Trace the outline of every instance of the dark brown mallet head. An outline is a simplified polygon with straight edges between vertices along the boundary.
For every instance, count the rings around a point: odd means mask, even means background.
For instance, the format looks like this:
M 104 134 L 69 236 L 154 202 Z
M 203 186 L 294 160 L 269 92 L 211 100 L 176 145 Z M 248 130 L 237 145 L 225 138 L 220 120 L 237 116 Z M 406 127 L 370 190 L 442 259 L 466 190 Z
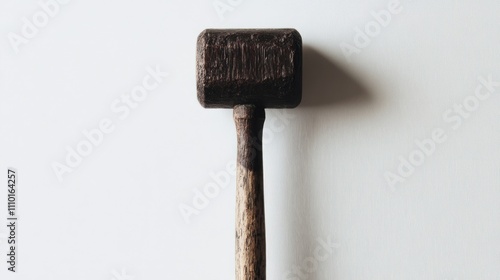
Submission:
M 197 43 L 197 92 L 198 100 L 204 108 L 232 108 L 236 105 L 248 104 L 266 108 L 293 108 L 300 104 L 302 92 L 302 42 L 300 34 L 294 29 L 227 29 L 223 30 L 207 29 L 199 35 Z

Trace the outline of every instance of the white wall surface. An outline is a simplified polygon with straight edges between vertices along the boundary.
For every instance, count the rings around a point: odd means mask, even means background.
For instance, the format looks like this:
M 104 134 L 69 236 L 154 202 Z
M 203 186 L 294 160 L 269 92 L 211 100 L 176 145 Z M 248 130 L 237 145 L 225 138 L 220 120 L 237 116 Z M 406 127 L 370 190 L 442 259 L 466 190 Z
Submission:
M 205 110 L 196 101 L 195 60 L 196 37 L 204 28 L 263 28 L 294 27 L 302 34 L 304 46 L 304 74 L 303 102 L 296 110 L 267 110 L 264 152 L 268 279 L 500 279 L 500 36 L 499 1 L 306 1 L 223 0 L 191 1 L 88 1 L 71 0 L 45 8 L 37 1 L 1 1 L 0 6 L 0 170 L 0 279 L 102 280 L 199 279 L 234 279 L 234 175 L 228 170 L 235 158 L 236 140 L 231 110 Z M 18 169 L 18 245 L 16 273 L 7 271 L 7 213 L 7 167 Z M 93 132 L 102 122 L 107 133 L 87 150 L 83 131 Z M 124 100 L 137 93 L 145 78 L 150 86 L 142 101 Z M 89 152 L 81 160 L 70 154 L 78 149 Z M 207 187 L 212 197 L 205 200 L 199 197 Z M 392 17 L 378 24 L 374 19 L 388 14 Z M 168 72 L 167 77 L 160 73 L 148 81 L 151 71 Z M 426 155 L 415 142 L 425 145 Z M 60 181 L 53 167 L 59 167 Z

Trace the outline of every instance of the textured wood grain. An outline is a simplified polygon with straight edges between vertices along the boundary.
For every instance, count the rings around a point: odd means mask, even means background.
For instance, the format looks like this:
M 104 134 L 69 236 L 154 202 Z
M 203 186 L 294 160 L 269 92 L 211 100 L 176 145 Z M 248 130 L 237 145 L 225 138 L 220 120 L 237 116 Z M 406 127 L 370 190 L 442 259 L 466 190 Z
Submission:
M 197 42 L 196 70 L 197 74 L 197 97 L 202 106 L 208 108 L 234 108 L 234 118 L 237 130 L 238 149 L 237 162 L 236 221 L 236 280 L 266 279 L 266 255 L 262 156 L 262 131 L 265 118 L 264 108 L 294 108 L 300 103 L 302 96 L 302 40 L 300 34 L 294 29 L 207 29 L 200 33 Z
M 262 280 L 266 278 L 266 258 L 264 201 L 263 184 L 262 143 L 261 139 L 263 126 L 265 118 L 264 108 L 253 105 L 239 105 L 234 108 L 234 116 L 237 132 L 237 156 L 236 217 L 236 280 L 243 280 L 257 279 Z
M 302 40 L 300 34 L 294 29 L 207 29 L 199 35 L 197 43 L 197 84 L 198 100 L 203 107 L 212 108 L 232 108 L 236 105 L 245 104 L 252 104 L 262 106 L 266 108 L 291 108 L 296 106 L 301 102 L 302 78 Z

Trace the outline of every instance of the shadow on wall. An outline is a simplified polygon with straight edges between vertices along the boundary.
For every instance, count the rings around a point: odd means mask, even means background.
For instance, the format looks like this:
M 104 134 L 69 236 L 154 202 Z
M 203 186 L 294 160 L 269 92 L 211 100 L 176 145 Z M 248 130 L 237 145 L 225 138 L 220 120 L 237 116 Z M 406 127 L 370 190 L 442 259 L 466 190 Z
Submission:
M 309 46 L 305 46 L 303 50 L 303 98 L 301 103 L 298 108 L 299 110 L 304 109 L 323 107 L 329 107 L 335 105 L 342 105 L 346 103 L 354 104 L 366 104 L 371 102 L 373 98 L 365 87 L 354 77 L 341 68 L 339 64 L 327 57 L 317 50 Z
M 337 242 L 335 234 L 339 230 L 334 223 L 336 213 L 327 213 L 328 208 L 335 200 L 333 188 L 329 183 L 331 174 L 331 168 L 342 168 L 342 166 L 319 166 L 314 163 L 318 160 L 318 151 L 327 159 L 336 155 L 330 155 L 329 147 L 322 142 L 318 141 L 317 137 L 329 122 L 323 120 L 330 117 L 335 109 L 346 107 L 357 109 L 361 106 L 370 106 L 375 102 L 369 91 L 356 77 L 345 70 L 337 63 L 326 55 L 308 45 L 303 48 L 303 95 L 301 105 L 292 111 L 295 116 L 287 139 L 294 139 L 293 145 L 286 147 L 284 163 L 286 167 L 282 174 L 286 188 L 286 194 L 282 198 L 284 202 L 283 217 L 287 223 L 283 233 L 288 237 L 293 246 L 287 246 L 286 252 L 282 252 L 283 261 L 288 269 L 283 279 L 307 279 L 324 279 L 324 275 L 317 273 L 323 268 L 331 267 L 332 262 L 336 261 L 335 251 L 324 263 L 319 261 L 316 270 L 311 270 L 307 265 L 306 259 L 314 258 L 313 250 L 318 247 L 318 239 L 331 238 L 333 242 Z M 298 266 L 302 275 L 292 272 L 293 268 Z

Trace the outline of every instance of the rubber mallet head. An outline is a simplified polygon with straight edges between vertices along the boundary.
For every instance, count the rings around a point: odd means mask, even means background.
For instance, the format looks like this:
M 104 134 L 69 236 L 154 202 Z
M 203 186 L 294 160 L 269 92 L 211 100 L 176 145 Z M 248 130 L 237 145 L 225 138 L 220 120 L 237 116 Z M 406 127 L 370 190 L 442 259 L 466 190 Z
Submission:
M 302 88 L 302 42 L 300 34 L 294 29 L 227 29 L 223 30 L 207 29 L 199 35 L 197 45 L 197 93 L 198 99 L 202 106 L 208 108 L 232 108 L 236 105 L 248 104 L 266 108 L 294 108 L 301 102 Z

